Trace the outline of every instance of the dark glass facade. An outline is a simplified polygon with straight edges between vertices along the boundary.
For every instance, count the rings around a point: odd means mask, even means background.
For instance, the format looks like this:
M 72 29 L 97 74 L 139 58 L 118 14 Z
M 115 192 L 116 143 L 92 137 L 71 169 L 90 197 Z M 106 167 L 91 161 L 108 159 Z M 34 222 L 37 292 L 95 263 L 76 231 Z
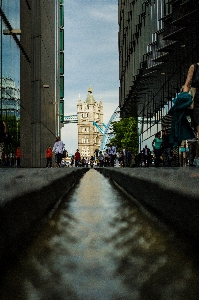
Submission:
M 198 14 L 198 0 L 119 0 L 119 9 L 118 13 L 119 25 L 119 69 L 120 89 L 119 104 L 121 112 L 121 117 L 136 116 L 138 120 L 140 143 L 146 143 L 157 131 L 161 130 L 161 120 L 167 113 L 172 104 L 172 100 L 180 90 L 185 80 L 189 66 L 193 63 L 198 62 L 199 58 L 198 43 L 199 43 Z
M 0 157 L 1 155 L 1 164 L 12 164 L 14 160 L 12 159 L 15 155 L 16 148 L 20 143 L 20 137 L 19 133 L 20 129 L 19 125 L 20 123 L 20 48 L 16 41 L 20 40 L 20 1 L 10 0 L 12 1 L 1 0 L 0 11 L 1 12 L 0 17 L 0 86 L 0 112 L 1 118 L 6 124 L 7 131 L 11 139 L 9 143 L 5 145 L 1 150 Z M 7 158 L 8 162 L 5 158 Z
M 63 36 L 64 24 L 63 5 L 64 1 L 51 0 L 47 1 L 41 0 L 0 0 L 0 22 L 1 26 L 0 37 L 0 77 L 1 99 L 0 107 L 1 111 L 1 118 L 6 121 L 7 130 L 14 134 L 9 127 L 9 122 L 11 117 L 13 126 L 13 118 L 15 117 L 18 122 L 16 126 L 18 131 L 16 135 L 18 140 L 15 146 L 20 144 L 21 152 L 21 167 L 41 167 L 45 166 L 45 150 L 49 145 L 53 145 L 56 135 L 60 135 L 62 111 L 64 107 L 64 94 L 63 90 L 64 84 L 64 43 Z M 20 141 L 19 138 L 19 122 L 20 124 Z

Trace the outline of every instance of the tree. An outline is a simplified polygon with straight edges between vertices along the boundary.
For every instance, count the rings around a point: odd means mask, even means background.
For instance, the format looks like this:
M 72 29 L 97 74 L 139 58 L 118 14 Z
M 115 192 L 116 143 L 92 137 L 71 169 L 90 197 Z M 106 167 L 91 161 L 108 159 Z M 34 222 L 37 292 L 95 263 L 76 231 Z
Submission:
M 137 118 L 133 117 L 128 117 L 130 118 L 124 118 L 122 119 L 118 122 L 113 122 L 112 125 L 113 131 L 115 135 L 111 140 L 111 142 L 115 145 L 118 150 L 120 149 L 127 148 L 131 151 L 132 154 L 137 154 L 138 152 L 138 127 Z

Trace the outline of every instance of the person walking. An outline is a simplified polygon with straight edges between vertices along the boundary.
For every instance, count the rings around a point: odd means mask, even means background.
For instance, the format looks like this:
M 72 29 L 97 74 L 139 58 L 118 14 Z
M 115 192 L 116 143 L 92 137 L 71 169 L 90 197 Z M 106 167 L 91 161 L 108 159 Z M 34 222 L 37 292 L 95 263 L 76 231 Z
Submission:
M 90 161 L 90 168 L 93 168 L 94 162 L 94 158 L 95 157 L 91 156 Z
M 71 167 L 73 167 L 74 163 L 74 155 L 72 155 L 70 163 Z
M 118 155 L 119 167 L 124 167 L 124 155 L 122 150 L 120 150 Z
M 110 157 L 108 153 L 108 149 L 106 149 L 106 151 L 104 153 L 104 167 L 106 167 L 110 165 Z
M 88 169 L 88 164 L 89 160 L 87 156 L 85 159 L 85 164 Z
M 169 133 L 167 129 L 165 129 L 164 131 L 163 129 L 162 138 L 162 150 L 163 162 L 163 166 L 166 167 L 170 167 L 171 165 L 171 155 L 172 145 L 169 140 Z
M 46 168 L 50 167 L 51 169 L 52 167 L 52 148 L 53 147 L 49 146 L 48 147 L 46 150 Z
M 126 149 L 126 167 L 130 167 L 132 159 L 131 151 L 128 149 Z
M 151 151 L 147 146 L 146 144 L 142 151 L 142 156 L 145 167 L 149 167 L 149 165 L 151 157 Z
M 116 147 L 112 144 L 114 143 L 110 143 L 110 147 L 108 149 L 108 153 L 110 157 L 110 166 L 113 167 L 114 167 L 114 164 L 116 156 Z
M 64 145 L 63 141 L 60 140 L 60 136 L 57 136 L 52 150 L 55 154 L 55 160 L 57 167 L 60 167 L 62 159 L 63 153 Z
M 104 157 L 102 151 L 100 151 L 99 154 L 98 158 L 99 160 L 99 166 L 102 167 L 103 167 L 104 163 Z
M 155 136 L 155 137 L 152 143 L 152 146 L 154 150 L 155 158 L 155 167 L 159 167 L 161 152 L 162 140 L 161 136 L 161 132 L 158 132 Z
M 79 151 L 79 149 L 77 149 L 75 155 L 74 159 L 75 157 L 75 167 L 79 167 L 80 159 L 81 159 Z

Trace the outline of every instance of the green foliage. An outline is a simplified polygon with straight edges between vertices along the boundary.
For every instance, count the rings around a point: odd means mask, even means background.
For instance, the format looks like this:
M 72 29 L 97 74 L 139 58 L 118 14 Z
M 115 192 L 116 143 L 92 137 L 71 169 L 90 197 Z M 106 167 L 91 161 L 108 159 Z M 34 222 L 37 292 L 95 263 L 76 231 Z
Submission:
M 118 122 L 113 122 L 112 125 L 113 131 L 115 135 L 115 137 L 110 141 L 116 146 L 117 150 L 119 150 L 124 148 L 128 148 L 131 152 L 132 154 L 136 154 L 138 151 L 138 127 L 137 118 L 131 117 L 127 118 L 123 118 Z

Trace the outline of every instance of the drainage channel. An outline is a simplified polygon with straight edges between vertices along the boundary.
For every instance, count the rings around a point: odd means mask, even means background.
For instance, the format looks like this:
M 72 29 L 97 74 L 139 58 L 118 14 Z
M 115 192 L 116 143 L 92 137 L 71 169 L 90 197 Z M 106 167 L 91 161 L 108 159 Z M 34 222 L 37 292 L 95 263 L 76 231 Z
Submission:
M 0 289 L 0 299 L 5 300 L 113 300 L 121 299 L 132 300 L 196 300 L 199 296 L 199 271 L 193 259 L 178 244 L 172 243 L 169 234 L 156 227 L 154 223 L 139 211 L 137 207 L 106 178 L 92 168 L 82 178 L 73 191 L 68 194 L 55 213 L 32 243 L 20 257 L 17 264 L 7 271 Z

